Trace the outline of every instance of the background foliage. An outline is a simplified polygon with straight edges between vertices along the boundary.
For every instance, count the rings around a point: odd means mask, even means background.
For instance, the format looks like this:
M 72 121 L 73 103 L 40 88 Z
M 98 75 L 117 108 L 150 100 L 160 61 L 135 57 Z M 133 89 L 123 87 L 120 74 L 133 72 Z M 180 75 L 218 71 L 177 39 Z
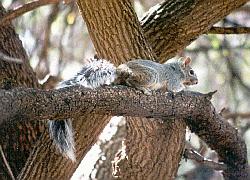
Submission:
M 248 34 L 226 35 L 204 34 L 191 44 L 184 51 L 179 52 L 178 56 L 189 56 L 193 59 L 194 67 L 199 79 L 199 85 L 192 87 L 192 90 L 203 92 L 218 90 L 214 98 L 214 104 L 217 109 L 225 108 L 222 113 L 226 114 L 229 120 L 234 126 L 238 128 L 245 140 L 250 150 L 250 58 L 250 39 Z M 29 12 L 13 21 L 16 31 L 19 35 L 30 58 L 30 63 L 34 69 L 41 83 L 45 82 L 49 75 L 53 75 L 57 83 L 60 80 L 69 78 L 79 70 L 86 59 L 94 56 L 95 52 L 87 31 L 86 27 L 80 16 L 76 5 L 73 3 L 67 5 L 59 4 L 42 7 L 33 11 Z M 104 143 L 108 142 L 117 129 L 117 125 L 122 126 L 122 121 L 113 120 L 109 125 L 101 137 L 99 142 L 91 149 L 93 149 L 83 161 L 93 162 L 93 164 L 81 163 L 85 165 L 79 167 L 79 172 L 73 177 L 86 179 L 90 172 L 94 173 L 93 168 L 95 162 L 100 156 L 103 161 L 106 159 L 99 146 Z M 216 178 L 220 177 L 219 173 L 211 173 L 212 171 L 194 162 L 183 160 L 179 172 L 179 178 L 193 179 L 198 178 L 199 173 L 205 177 Z M 218 26 L 228 27 L 250 26 L 250 4 L 243 7 L 232 13 L 222 21 L 217 23 Z M 192 147 L 206 157 L 216 160 L 216 154 L 211 150 L 193 134 L 187 130 L 187 147 Z M 159 0 L 134 0 L 134 6 L 139 17 L 140 17 L 152 6 L 160 2 Z M 3 4 L 6 9 L 12 9 L 29 1 L 23 0 L 3 0 Z M 248 158 L 250 162 L 250 154 L 248 150 Z M 55 84 L 48 87 L 52 89 Z M 92 157 L 92 160 L 87 159 Z

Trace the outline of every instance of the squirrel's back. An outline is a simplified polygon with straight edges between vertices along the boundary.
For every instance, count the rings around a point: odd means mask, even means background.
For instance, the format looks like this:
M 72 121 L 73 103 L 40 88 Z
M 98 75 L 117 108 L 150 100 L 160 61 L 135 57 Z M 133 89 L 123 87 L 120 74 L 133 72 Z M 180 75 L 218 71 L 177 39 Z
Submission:
M 136 88 L 141 90 L 147 94 L 151 94 L 151 91 L 160 90 L 164 92 L 167 91 L 179 91 L 184 89 L 185 85 L 191 85 L 199 83 L 196 75 L 190 66 L 191 60 L 190 58 L 179 58 L 181 59 L 171 61 L 164 64 L 162 64 L 149 60 L 137 59 L 130 61 L 125 64 L 120 65 L 117 69 L 117 75 L 119 79 L 125 78 L 120 82 L 125 82 L 125 84 Z
M 164 79 L 164 69 L 162 65 L 150 60 L 137 59 L 129 61 L 125 64 L 120 65 L 117 69 L 117 75 L 120 79 L 124 78 L 123 82 L 125 82 L 125 84 L 135 88 L 141 90 L 146 94 L 151 94 L 152 89 L 153 90 L 157 90 L 166 88 L 166 82 L 160 81 Z

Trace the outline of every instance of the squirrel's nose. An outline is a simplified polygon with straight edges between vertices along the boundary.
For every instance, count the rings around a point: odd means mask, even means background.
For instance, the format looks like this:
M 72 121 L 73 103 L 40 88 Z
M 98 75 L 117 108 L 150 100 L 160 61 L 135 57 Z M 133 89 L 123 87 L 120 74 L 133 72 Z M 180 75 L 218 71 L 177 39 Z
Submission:
M 194 80 L 193 82 L 194 84 L 198 84 L 198 80 Z

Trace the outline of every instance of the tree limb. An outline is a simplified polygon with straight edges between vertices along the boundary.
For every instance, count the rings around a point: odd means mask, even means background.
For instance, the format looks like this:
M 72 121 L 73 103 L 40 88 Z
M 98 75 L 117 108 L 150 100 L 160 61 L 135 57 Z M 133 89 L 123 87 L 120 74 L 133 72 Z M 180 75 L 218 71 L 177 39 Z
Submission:
M 0 53 L 0 59 L 7 62 L 11 63 L 22 64 L 23 62 L 21 59 L 10 57 L 1 52 Z
M 0 27 L 6 25 L 6 24 L 12 22 L 10 21 L 26 13 L 27 12 L 31 11 L 39 7 L 50 4 L 56 4 L 62 1 L 60 0 L 37 0 L 23 5 L 22 6 L 10 11 L 6 13 L 4 17 L 0 19 Z
M 215 170 L 226 170 L 227 168 L 225 164 L 224 163 L 216 162 L 215 162 L 211 160 L 207 159 L 200 154 L 196 151 L 192 149 L 185 149 L 184 153 L 184 157 L 198 162 L 203 164 L 204 165 L 205 165 Z
M 228 108 L 224 108 L 220 111 L 220 115 L 221 115 L 226 119 L 233 119 L 238 118 L 243 119 L 250 118 L 250 112 L 231 112 Z
M 148 117 L 167 119 L 185 119 L 190 129 L 194 132 L 219 154 L 220 160 L 225 163 L 228 167 L 226 171 L 229 178 L 235 177 L 235 173 L 243 178 L 247 178 L 247 160 L 246 147 L 243 140 L 235 129 L 217 113 L 209 100 L 209 94 L 203 94 L 195 92 L 184 91 L 176 93 L 161 94 L 157 93 L 151 96 L 145 95 L 134 89 L 121 86 L 113 87 L 105 87 L 92 90 L 82 87 L 77 86 L 73 87 L 69 87 L 57 90 L 51 90 L 47 91 L 43 90 L 17 88 L 9 91 L 0 90 L 0 104 L 2 104 L 0 111 L 0 122 L 2 123 L 7 120 L 20 119 L 32 120 L 36 119 L 45 120 L 49 118 L 53 119 L 57 119 L 81 116 L 81 114 L 87 111 L 96 112 L 100 114 Z
M 11 169 L 11 167 L 10 167 L 8 162 L 5 156 L 1 145 L 0 146 L 0 153 L 2 158 L 5 165 L 12 180 L 15 180 L 15 178 Z
M 1 106 L 0 111 L 0 124 L 10 121 L 16 121 L 19 119 L 25 119 L 28 121 L 45 120 L 49 119 L 54 120 L 62 119 L 79 116 L 90 109 L 97 112 L 100 114 L 116 116 L 131 116 L 156 118 L 175 117 L 182 118 L 189 115 L 183 112 L 179 114 L 180 108 L 184 108 L 187 104 L 190 106 L 197 106 L 193 103 L 201 100 L 196 98 L 209 98 L 207 94 L 203 94 L 195 92 L 189 92 L 187 91 L 175 94 L 170 92 L 168 94 L 164 95 L 157 93 L 152 96 L 147 96 L 132 88 L 127 88 L 124 86 L 106 87 L 93 90 L 79 86 L 66 87 L 66 88 L 50 90 L 46 90 L 26 88 L 16 88 L 9 91 L 4 90 L 0 90 L 0 102 Z M 181 99 L 183 95 L 188 95 L 188 97 L 183 105 L 179 102 L 178 103 L 180 107 L 174 107 L 175 103 L 173 101 L 182 101 Z
M 210 34 L 249 34 L 250 32 L 250 27 L 214 27 L 216 26 L 212 27 L 213 28 L 209 29 L 207 33 Z
M 153 49 L 161 60 L 164 60 L 173 56 L 177 52 L 182 49 L 193 41 L 195 37 L 204 33 L 220 34 L 224 34 L 223 31 L 227 34 L 232 34 L 249 33 L 249 28 L 243 27 L 237 28 L 232 28 L 222 29 L 218 27 L 213 28 L 209 29 L 210 26 L 204 27 L 204 23 L 210 25 L 215 23 L 221 19 L 221 16 L 224 16 L 236 8 L 241 6 L 248 1 L 246 0 L 239 0 L 236 2 L 233 0 L 225 0 L 221 1 L 211 0 L 201 0 L 193 1 L 195 0 L 190 0 L 183 3 L 176 3 L 175 5 L 171 5 L 171 2 L 166 2 L 156 5 L 158 7 L 153 10 L 148 12 L 143 18 L 141 22 L 144 31 L 147 38 Z M 55 4 L 60 2 L 60 0 L 40 0 L 28 3 L 17 9 L 9 12 L 0 21 L 0 27 L 15 18 L 27 12 L 35 9 L 44 5 L 51 4 Z M 209 7 L 216 3 L 218 5 L 210 9 L 210 11 L 203 12 L 199 7 Z M 68 0 L 64 3 L 69 3 L 75 0 Z M 186 8 L 185 12 L 178 9 Z M 227 4 L 227 9 L 222 7 Z M 206 16 L 208 18 L 203 19 L 202 16 Z M 199 18 L 194 21 L 193 19 L 198 17 Z M 173 41 L 172 39 L 174 35 L 175 39 Z M 188 28 L 192 26 L 192 29 Z M 183 32 L 185 29 L 187 32 Z M 218 17 L 218 12 L 220 14 Z M 192 17 L 192 20 L 189 18 Z
M 153 8 L 145 15 L 141 21 L 142 26 L 144 33 L 152 48 L 158 57 L 162 61 L 166 61 L 166 59 L 173 57 L 178 52 L 182 50 L 193 41 L 202 34 L 205 33 L 217 22 L 234 10 L 248 2 L 248 0 L 185 0 L 177 2 L 176 0 L 174 1 L 170 0 L 168 1 L 164 1 Z M 205 9 L 204 7 L 209 7 Z

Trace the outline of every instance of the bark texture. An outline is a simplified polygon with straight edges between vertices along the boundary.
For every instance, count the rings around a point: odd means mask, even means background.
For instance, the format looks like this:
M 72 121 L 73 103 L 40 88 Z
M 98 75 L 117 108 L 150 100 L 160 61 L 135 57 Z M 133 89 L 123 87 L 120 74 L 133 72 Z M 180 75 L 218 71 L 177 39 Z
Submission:
M 147 44 L 143 34 L 141 26 L 138 25 L 139 21 L 132 7 L 130 1 L 127 2 L 123 1 L 100 1 L 96 0 L 91 2 L 87 1 L 83 1 L 79 0 L 78 2 L 79 8 L 89 30 L 89 33 L 96 50 L 98 56 L 111 61 L 115 64 L 118 65 L 125 62 L 129 59 L 135 58 L 139 58 L 154 59 L 154 55 L 151 47 Z M 137 44 L 140 43 L 140 46 Z
M 125 179 L 147 179 L 168 177 L 173 178 L 176 174 L 184 145 L 185 127 L 185 122 L 172 123 L 171 126 L 164 126 L 158 121 L 149 121 L 143 118 L 130 117 L 126 119 L 127 133 L 125 144 L 126 148 L 120 153 L 128 155 L 123 159 L 119 159 L 119 157 L 115 163 L 116 169 L 116 173 L 115 175 Z M 153 59 L 154 55 L 150 47 L 147 43 L 140 25 L 131 3 L 130 1 L 122 0 L 120 1 L 112 0 L 102 4 L 103 1 L 93 0 L 89 1 L 78 1 L 80 10 L 89 30 L 91 38 L 99 57 L 108 59 L 117 64 L 136 58 Z M 171 148 L 162 150 L 162 146 L 171 147 Z M 171 154 L 174 150 L 177 154 Z M 161 162 L 159 166 L 155 165 L 160 162 Z M 169 164 L 173 166 L 168 168 Z
M 184 47 L 213 24 L 236 8 L 242 5 L 247 1 L 240 0 L 235 2 L 231 0 L 218 1 L 214 0 L 196 1 L 177 1 L 171 0 L 166 2 L 168 3 L 170 13 L 164 13 L 164 11 L 156 11 L 157 13 L 149 14 L 150 18 L 144 21 L 143 28 L 147 38 L 155 53 L 162 59 L 169 57 L 179 50 Z M 116 65 L 131 58 L 149 58 L 153 59 L 155 56 L 146 41 L 133 11 L 129 2 L 121 1 L 111 1 L 107 2 L 99 1 L 88 1 L 78 0 L 79 7 L 87 23 L 97 52 L 100 57 L 112 60 Z M 108 116 L 90 114 L 86 112 L 83 116 L 74 121 L 74 125 L 76 132 L 77 158 L 77 163 L 73 164 L 56 152 L 49 139 L 48 134 L 44 134 L 42 138 L 38 143 L 27 163 L 20 178 L 27 179 L 44 179 L 53 177 L 58 178 L 70 178 L 82 158 L 96 140 L 97 137 L 109 120 Z M 184 133 L 183 128 L 184 124 L 174 122 L 166 127 L 154 122 L 140 121 L 133 123 L 134 118 L 129 121 L 129 126 L 130 139 L 134 133 L 136 137 L 142 138 L 142 142 L 133 147 L 133 151 L 137 152 L 142 147 L 148 147 L 152 148 L 154 144 L 161 143 L 158 138 L 162 136 L 162 132 L 166 133 L 166 139 L 171 132 L 167 133 L 168 129 L 172 125 L 172 130 L 175 129 L 174 133 L 176 141 L 182 141 L 182 137 Z M 151 169 L 156 173 L 157 166 L 152 169 L 152 164 L 149 159 L 154 157 L 160 151 L 156 148 L 156 154 L 152 154 L 146 150 L 142 151 L 148 159 L 142 159 L 143 155 L 138 158 L 129 159 L 130 163 L 135 163 L 135 172 L 127 172 L 128 176 L 136 178 L 136 172 L 143 172 L 142 167 L 137 165 L 140 163 L 147 169 Z M 167 45 L 175 42 L 177 43 L 167 47 L 173 50 L 166 53 L 163 44 Z M 147 137 L 140 134 L 151 134 L 153 138 L 147 144 Z M 189 22 L 190 18 L 192 22 L 201 19 L 196 26 Z M 214 10 L 207 14 L 208 9 L 203 7 L 209 6 Z M 186 3 L 187 8 L 179 9 L 182 3 Z M 82 122 L 88 120 L 87 126 L 83 126 Z M 195 10 L 199 10 L 199 17 L 195 15 Z M 161 20 L 160 17 L 166 14 L 168 15 Z M 168 33 L 161 35 L 157 34 L 168 31 Z M 160 26 L 165 23 L 169 25 L 165 27 Z M 175 143 L 176 147 L 180 149 L 182 148 Z M 91 19 L 90 13 L 94 17 L 96 19 Z M 48 163 L 42 163 L 49 158 Z M 133 164 L 128 164 L 129 170 Z M 171 21 L 164 21 L 170 17 Z M 206 17 L 211 15 L 212 20 Z M 47 143 L 46 149 L 42 147 Z M 128 153 L 133 157 L 132 151 Z M 177 163 L 179 157 L 175 157 Z M 156 133 L 154 128 L 159 129 Z M 193 20 L 193 16 L 196 16 L 195 20 Z M 182 22 L 186 25 L 182 27 Z M 142 124 L 146 128 L 141 128 Z M 169 37 L 166 40 L 165 35 Z M 178 34 L 172 33 L 177 31 Z M 182 14 L 179 16 L 174 14 Z M 179 130 L 183 132 L 179 134 Z M 182 19 L 177 19 L 182 16 Z M 154 163 L 157 160 L 153 159 Z M 113 18 L 116 18 L 114 22 Z M 217 8 L 222 7 L 223 9 Z
M 108 141 L 102 142 L 100 139 L 98 143 L 96 144 L 100 144 L 100 148 L 102 152 L 102 154 L 95 164 L 93 169 L 89 177 L 91 180 L 102 179 L 106 179 L 110 180 L 115 179 L 115 178 L 112 173 L 113 173 L 112 162 L 114 159 L 117 153 L 122 147 L 122 143 L 124 140 L 124 139 L 126 132 L 125 121 L 123 118 L 119 123 L 117 127 L 117 131 L 113 137 Z
M 158 60 L 165 61 L 169 58 L 174 56 L 202 34 L 207 32 L 212 26 L 214 24 L 230 13 L 234 10 L 248 2 L 248 0 L 182 0 L 169 0 L 165 1 L 151 9 L 143 18 L 141 22 L 144 33 L 147 39 L 153 50 L 157 56 Z
M 157 93 L 149 96 L 144 94 L 140 91 L 125 86 L 103 87 L 92 90 L 78 86 L 73 86 L 60 89 L 50 90 L 45 90 L 21 88 L 17 88 L 10 90 L 0 90 L 0 103 L 4 105 L 0 110 L 0 122 L 32 121 L 36 121 L 36 119 L 43 120 L 51 119 L 52 120 L 60 120 L 66 118 L 80 116 L 88 111 L 88 113 L 92 111 L 102 115 L 125 116 L 141 116 L 151 118 L 169 117 L 171 118 L 175 117 L 182 118 L 188 117 L 188 113 L 179 109 L 187 106 L 191 106 L 190 109 L 200 102 L 202 97 L 210 97 L 210 94 L 206 95 L 201 94 L 201 93 L 185 91 L 174 93 L 163 94 Z M 198 99 L 194 97 L 197 95 Z M 176 100 L 177 96 L 179 99 Z
M 169 92 L 169 95 L 157 93 L 151 96 L 146 95 L 134 89 L 120 86 L 121 87 L 109 87 L 99 88 L 95 90 L 91 90 L 81 87 L 73 87 L 50 91 L 31 89 L 24 89 L 20 88 L 9 91 L 1 90 L 0 95 L 0 103 L 9 108 L 4 113 L 1 108 L 0 114 L 10 114 L 2 118 L 12 119 L 16 116 L 23 117 L 27 120 L 34 121 L 34 119 L 46 120 L 47 118 L 60 119 L 72 116 L 77 118 L 83 114 L 97 112 L 104 115 L 122 115 L 129 116 L 152 117 L 157 118 L 162 116 L 164 120 L 146 119 L 150 123 L 157 121 L 163 125 L 173 129 L 173 123 L 179 123 L 184 119 L 190 129 L 198 135 L 213 149 L 218 153 L 221 161 L 227 164 L 229 169 L 225 171 L 226 178 L 233 179 L 240 177 L 247 177 L 247 153 L 245 144 L 243 140 L 236 130 L 219 115 L 211 104 L 210 99 L 213 93 L 205 94 L 185 91 L 174 94 Z M 149 157 L 150 153 L 141 155 L 145 158 L 150 158 L 158 165 L 166 161 L 165 156 Z M 47 141 L 41 149 L 45 149 L 51 153 L 56 150 L 51 147 L 51 142 Z M 91 123 L 87 119 L 81 123 L 80 129 L 87 129 Z M 172 155 L 176 154 L 176 149 L 159 147 L 164 153 L 164 149 Z M 155 133 L 158 133 L 169 141 L 172 139 L 166 137 L 164 132 L 159 130 Z M 46 162 L 53 164 L 53 160 L 48 157 L 44 157 L 43 161 Z M 148 151 L 157 148 L 157 144 L 152 144 L 153 147 L 146 147 Z M 30 162 L 30 169 L 37 167 L 42 167 Z M 39 175 L 41 170 L 38 168 L 35 172 Z M 152 141 L 151 138 L 156 139 L 149 136 L 147 141 Z M 27 104 L 20 103 L 26 101 L 31 102 Z M 161 178 L 168 177 L 167 174 L 164 174 Z M 143 123 L 140 128 L 146 128 Z M 57 111 L 53 110 L 56 106 Z
M 15 32 L 13 26 L 9 24 L 0 27 L 0 53 L 10 57 L 18 58 L 24 61 L 20 64 L 7 62 L 0 58 L 0 89 L 9 89 L 20 86 L 25 87 L 39 87 L 37 79 L 34 73 L 28 63 L 28 59 L 26 53 L 18 36 Z M 9 123 L 1 124 L 0 129 L 0 145 L 2 146 L 4 154 L 9 164 L 14 176 L 17 177 L 17 176 L 23 167 L 35 143 L 43 130 L 43 123 L 38 121 L 37 122 L 29 122 Z M 0 159 L 0 179 L 6 179 L 10 178 L 10 177 L 2 157 Z M 0 4 L 0 18 L 4 16 L 6 12 L 5 11 L 1 3 Z

